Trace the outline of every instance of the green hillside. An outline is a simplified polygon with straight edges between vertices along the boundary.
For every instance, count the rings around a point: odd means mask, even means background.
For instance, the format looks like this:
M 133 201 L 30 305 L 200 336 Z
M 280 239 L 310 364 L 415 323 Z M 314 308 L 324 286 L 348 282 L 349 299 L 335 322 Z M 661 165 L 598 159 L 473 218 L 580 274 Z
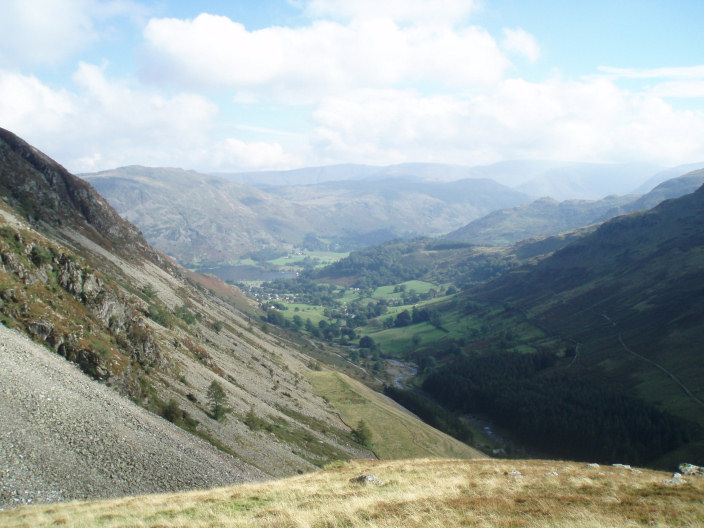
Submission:
M 483 305 L 500 307 L 504 313 L 492 321 L 484 309 L 466 315 L 477 324 L 504 326 L 509 333 L 501 342 L 486 336 L 467 336 L 460 356 L 446 357 L 441 368 L 426 379 L 424 387 L 451 407 L 465 411 L 486 412 L 530 438 L 533 444 L 550 452 L 578 449 L 576 439 L 598 438 L 601 430 L 614 432 L 606 441 L 615 443 L 612 456 L 607 450 L 584 447 L 585 451 L 606 460 L 618 453 L 652 464 L 665 464 L 675 456 L 660 458 L 672 450 L 701 461 L 704 455 L 699 439 L 704 418 L 704 372 L 702 364 L 704 281 L 704 232 L 701 221 L 704 210 L 704 188 L 690 195 L 665 202 L 652 210 L 617 218 L 539 262 L 520 267 L 493 281 L 470 290 L 462 296 L 468 312 Z M 557 345 L 538 347 L 536 360 L 520 357 L 528 341 L 514 323 L 517 319 L 558 340 Z M 521 413 L 511 407 L 515 392 L 522 392 Z M 549 446 L 545 439 L 550 435 L 572 443 Z M 534 417 L 522 430 L 519 426 L 526 414 Z M 581 424 L 574 424 L 577 410 L 584 411 Z
M 298 325 L 297 330 L 345 344 L 363 344 L 362 350 L 341 349 L 341 353 L 391 383 L 384 369 L 391 358 L 417 364 L 418 376 L 409 382 L 456 412 L 487 416 L 516 441 L 541 454 L 614 462 L 621 461 L 667 467 L 679 457 L 702 461 L 703 391 L 700 349 L 704 340 L 701 308 L 704 241 L 701 225 L 702 190 L 647 211 L 617 218 L 601 225 L 500 248 L 487 248 L 427 239 L 391 243 L 350 254 L 346 259 L 293 281 L 269 284 L 284 300 L 280 320 L 291 326 L 312 316 L 315 324 Z M 307 299 L 306 303 L 294 304 L 285 288 L 299 288 L 292 298 Z M 468 288 L 459 294 L 453 284 Z
M 333 371 L 310 372 L 307 376 L 317 393 L 331 403 L 340 414 L 345 423 L 354 428 L 361 420 L 368 426 L 371 434 L 370 446 L 376 455 L 383 459 L 422 458 L 427 457 L 458 458 L 485 458 L 483 454 L 463 443 L 423 423 L 389 399 L 373 391 L 361 383 L 341 373 Z
M 622 214 L 652 208 L 664 200 L 679 197 L 694 191 L 704 182 L 704 170 L 696 170 L 661 183 L 644 195 L 608 196 L 599 200 L 567 200 L 559 202 L 551 198 L 544 198 L 509 209 L 503 209 L 492 212 L 448 234 L 444 238 L 451 240 L 484 245 L 509 245 L 528 238 L 552 235 L 606 220 Z

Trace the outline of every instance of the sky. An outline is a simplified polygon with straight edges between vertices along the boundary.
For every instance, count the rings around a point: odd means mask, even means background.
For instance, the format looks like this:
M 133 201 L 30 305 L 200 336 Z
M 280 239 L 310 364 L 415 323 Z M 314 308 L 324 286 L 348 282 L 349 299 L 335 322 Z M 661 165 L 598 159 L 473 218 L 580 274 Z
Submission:
M 19 135 L 73 172 L 91 172 L 129 165 L 164 166 L 215 172 L 285 169 L 346 163 L 382 165 L 409 162 L 437 162 L 471 166 L 518 159 L 594 162 L 646 162 L 667 167 L 704 161 L 704 6 L 700 0 L 573 0 L 223 0 L 201 1 L 149 0 L 0 0 L 0 126 Z

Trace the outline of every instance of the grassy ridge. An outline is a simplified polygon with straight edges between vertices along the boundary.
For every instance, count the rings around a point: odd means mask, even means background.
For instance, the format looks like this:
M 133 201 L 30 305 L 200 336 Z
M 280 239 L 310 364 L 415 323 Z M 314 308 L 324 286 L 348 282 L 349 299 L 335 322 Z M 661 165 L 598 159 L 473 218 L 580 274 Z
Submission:
M 371 428 L 374 452 L 382 459 L 393 459 L 423 457 L 482 458 L 484 455 L 463 443 L 427 425 L 405 411 L 389 399 L 341 373 L 330 371 L 310 372 L 308 377 L 317 393 L 325 398 L 337 409 L 345 423 L 353 427 L 362 419 Z
M 0 524 L 7 527 L 34 526 L 80 526 L 199 527 L 213 526 L 236 527 L 388 527 L 509 526 L 593 528 L 607 526 L 702 526 L 704 522 L 704 478 L 689 478 L 682 486 L 670 487 L 663 483 L 670 475 L 661 472 L 609 467 L 592 468 L 584 464 L 547 461 L 447 460 L 417 459 L 410 461 L 357 461 L 323 471 L 278 481 L 179 494 L 132 497 L 99 502 L 58 504 L 29 507 L 0 513 Z M 383 486 L 362 486 L 349 480 L 371 472 L 383 481 Z

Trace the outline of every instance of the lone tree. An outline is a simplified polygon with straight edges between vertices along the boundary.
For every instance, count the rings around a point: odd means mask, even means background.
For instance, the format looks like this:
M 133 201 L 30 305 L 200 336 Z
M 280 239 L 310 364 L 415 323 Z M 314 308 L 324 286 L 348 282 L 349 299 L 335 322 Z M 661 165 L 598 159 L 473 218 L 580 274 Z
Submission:
M 222 387 L 215 379 L 210 385 L 207 392 L 207 396 L 210 406 L 211 416 L 216 420 L 221 421 L 230 410 L 224 405 L 226 401 L 226 395 Z
M 362 348 L 366 348 L 371 350 L 375 350 L 376 348 L 376 344 L 372 338 L 368 336 L 364 336 L 360 339 L 359 343 L 359 347 Z
M 371 447 L 372 443 L 372 433 L 367 424 L 362 420 L 360 420 L 357 425 L 356 429 L 353 429 L 352 434 L 355 440 L 360 444 L 366 447 Z

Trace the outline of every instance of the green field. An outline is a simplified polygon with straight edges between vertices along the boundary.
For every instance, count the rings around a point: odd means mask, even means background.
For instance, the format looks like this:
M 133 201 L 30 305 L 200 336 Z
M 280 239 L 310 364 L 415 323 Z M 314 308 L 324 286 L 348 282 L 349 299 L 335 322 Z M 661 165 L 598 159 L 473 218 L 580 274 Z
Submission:
M 337 252 L 315 251 L 304 250 L 302 251 L 297 251 L 291 254 L 275 259 L 267 261 L 270 264 L 280 267 L 290 267 L 299 268 L 298 264 L 308 258 L 317 260 L 315 267 L 320 267 L 328 265 L 348 256 L 349 252 Z
M 396 298 L 400 297 L 400 292 L 394 292 L 394 288 L 404 288 L 404 291 L 409 292 L 413 291 L 418 294 L 426 293 L 432 289 L 437 289 L 438 285 L 432 283 L 416 280 L 412 280 L 401 283 L 397 285 L 385 286 L 378 287 L 374 292 L 373 297 L 376 299 L 388 299 L 396 297 Z

